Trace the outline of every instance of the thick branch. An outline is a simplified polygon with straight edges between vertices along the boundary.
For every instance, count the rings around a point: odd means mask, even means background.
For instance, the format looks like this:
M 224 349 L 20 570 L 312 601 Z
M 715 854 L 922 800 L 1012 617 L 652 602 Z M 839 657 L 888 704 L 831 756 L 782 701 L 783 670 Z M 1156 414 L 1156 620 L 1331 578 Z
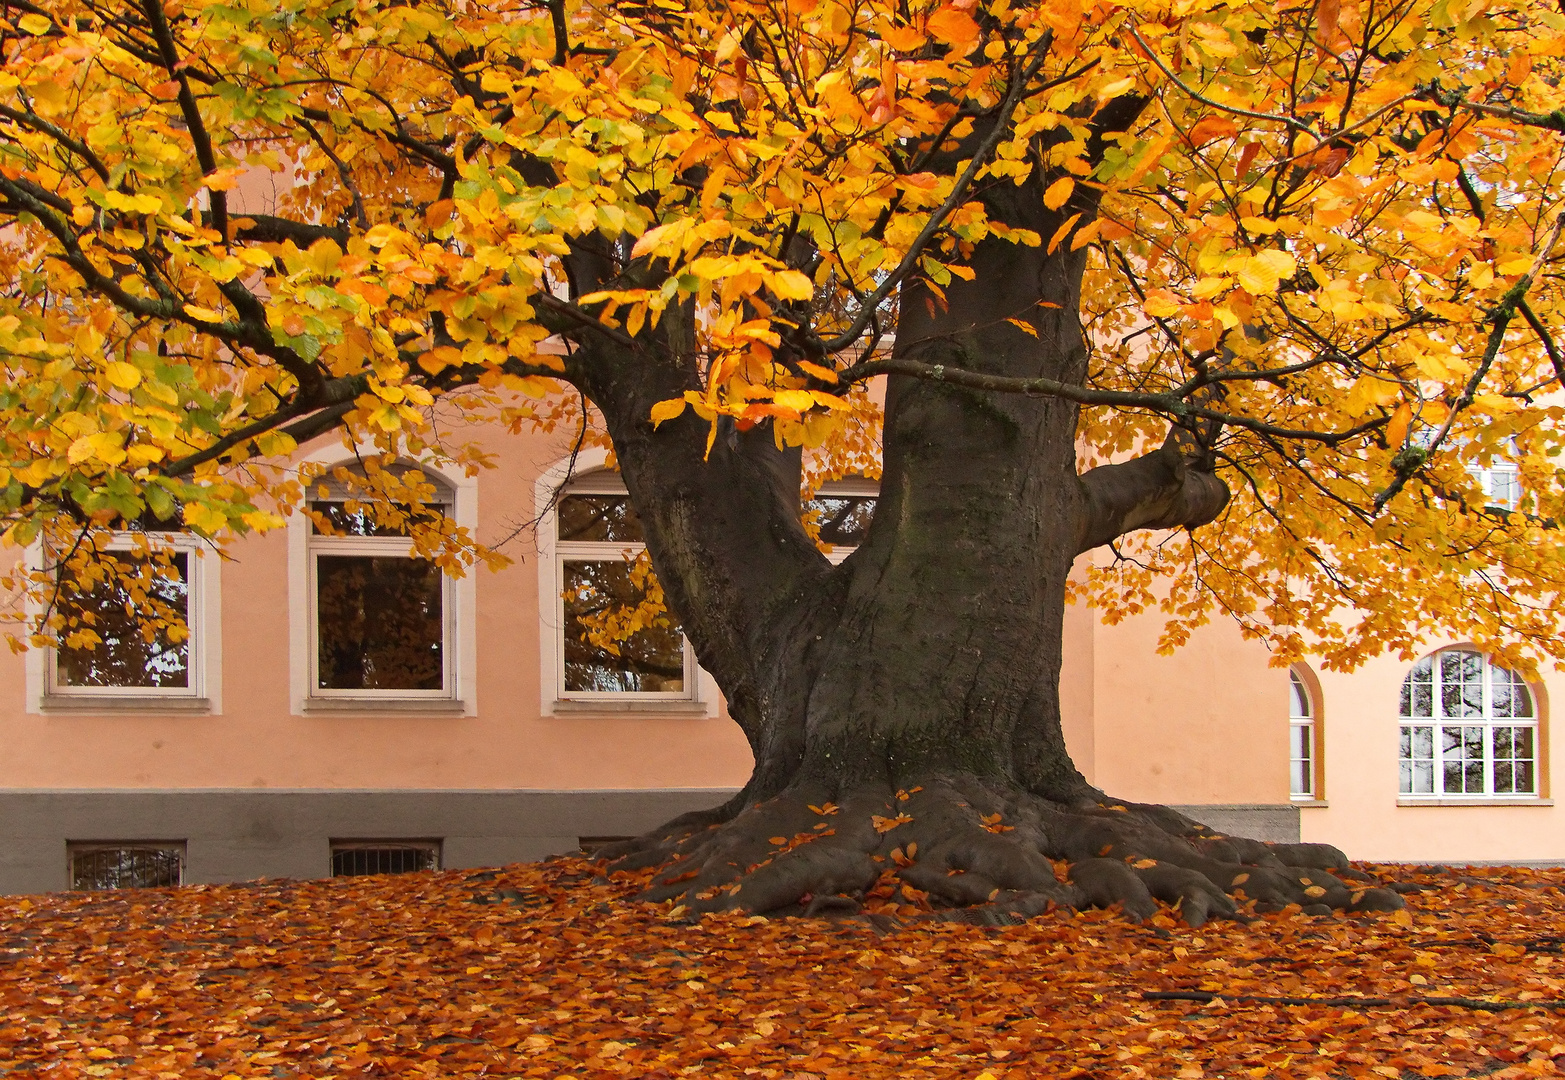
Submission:
M 980 169 L 988 164 L 990 156 L 1010 129 L 1011 118 L 1032 78 L 1040 70 L 1052 47 L 1053 35 L 1049 30 L 1038 42 L 1033 56 L 1014 81 L 996 111 L 994 126 L 975 151 L 944 202 L 929 218 L 899 264 L 861 304 L 859 314 L 845 331 L 823 346 L 823 352 L 829 355 L 851 347 L 868 326 L 879 306 L 921 261 L 925 246 L 946 223 L 948 217 L 967 197 L 968 190 Z M 1095 65 L 1096 61 L 1084 68 L 1076 69 L 1036 90 L 1041 91 L 1076 77 Z
M 1136 529 L 1194 528 L 1214 520 L 1228 504 L 1230 494 L 1227 487 L 1214 473 L 1197 468 L 1181 450 L 1178 441 L 1172 434 L 1162 447 L 1127 463 L 1099 466 L 1080 477 L 1088 499 L 1077 552 L 1090 551 Z

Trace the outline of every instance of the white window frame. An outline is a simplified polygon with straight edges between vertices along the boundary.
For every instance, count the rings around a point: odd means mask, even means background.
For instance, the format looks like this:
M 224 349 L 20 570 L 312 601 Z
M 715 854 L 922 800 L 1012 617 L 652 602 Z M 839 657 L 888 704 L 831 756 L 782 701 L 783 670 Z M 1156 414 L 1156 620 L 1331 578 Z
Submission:
M 1517 678 L 1512 685 L 1520 685 L 1528 695 L 1532 715 L 1528 717 L 1499 717 L 1494 715 L 1491 697 L 1493 671 L 1510 671 L 1493 664 L 1489 657 L 1473 649 L 1459 646 L 1440 650 L 1421 659 L 1431 664 L 1431 717 L 1410 716 L 1399 708 L 1398 742 L 1405 732 L 1428 729 L 1431 737 L 1432 758 L 1404 757 L 1398 752 L 1398 803 L 1405 805 L 1416 805 L 1421 803 L 1452 804 L 1532 803 L 1541 801 L 1545 763 L 1543 759 L 1543 726 L 1540 714 L 1540 695 L 1534 686 Z M 1477 716 L 1449 717 L 1443 715 L 1440 671 L 1441 657 L 1453 654 L 1480 655 L 1483 664 L 1481 677 L 1482 699 L 1481 713 Z M 1444 787 L 1444 765 L 1466 759 L 1449 757 L 1443 747 L 1442 728 L 1474 728 L 1483 729 L 1483 792 L 1445 792 Z M 1524 728 L 1532 731 L 1532 792 L 1497 792 L 1493 790 L 1495 758 L 1495 731 L 1500 728 Z M 1432 764 L 1432 792 L 1401 791 L 1400 773 L 1404 764 L 1428 760 Z M 1398 692 L 1411 680 L 1415 669 L 1410 667 Z M 1416 733 L 1410 736 L 1411 748 L 1416 755 Z
M 1289 769 L 1290 799 L 1297 803 L 1311 803 L 1321 801 L 1320 766 L 1319 707 L 1311 685 L 1296 668 L 1290 668 L 1289 717 Z M 1294 752 L 1298 742 L 1298 734 L 1302 729 L 1305 733 L 1304 740 L 1308 755 L 1300 759 Z M 1299 770 L 1306 779 L 1309 790 L 1301 791 L 1293 789 L 1293 778 Z
M 1496 506 L 1513 511 L 1520 507 L 1522 492 L 1518 466 L 1512 461 L 1495 458 L 1488 467 L 1470 465 L 1467 471 L 1489 501 L 1486 505 Z M 1496 490 L 1503 483 L 1504 491 Z
M 535 506 L 539 609 L 540 709 L 544 716 L 643 713 L 716 717 L 720 698 L 714 679 L 698 665 L 688 638 L 684 644 L 685 674 L 684 689 L 678 692 L 567 691 L 564 668 L 564 568 L 566 561 L 634 558 L 645 544 L 622 542 L 570 542 L 568 552 L 561 552 L 558 537 L 557 495 L 564 489 L 573 494 L 625 494 L 625 488 L 617 473 L 608 470 L 608 451 L 592 447 L 558 461 L 542 473 L 535 484 Z
M 64 685 L 58 678 L 58 650 L 52 646 L 27 651 L 24 671 L 29 713 L 58 712 L 178 711 L 217 714 L 221 713 L 221 556 L 193 534 L 178 531 L 137 533 L 122 531 L 114 532 L 102 548 L 117 555 L 135 552 L 139 537 L 153 548 L 179 552 L 187 555 L 187 685 L 183 687 L 88 687 Z M 27 552 L 31 566 L 45 565 L 43 548 L 35 543 Z M 40 614 L 36 602 L 29 600 L 29 615 Z
M 317 556 L 324 554 L 410 557 L 412 540 L 402 537 L 333 537 L 314 535 L 309 515 L 301 508 L 291 515 L 287 525 L 289 550 L 290 702 L 292 715 L 335 712 L 364 714 L 419 713 L 477 715 L 477 700 L 475 611 L 476 607 L 475 567 L 460 578 L 443 575 L 444 646 L 442 650 L 445 688 L 438 690 L 351 690 L 318 688 Z M 399 458 L 397 464 L 416 467 L 440 480 L 451 493 L 451 519 L 474 535 L 477 530 L 477 480 L 463 472 L 426 459 Z M 326 466 L 326 474 L 307 486 L 305 505 L 317 500 L 319 482 L 330 482 L 330 471 L 340 466 L 356 469 L 362 459 L 383 456 L 373 444 L 360 444 L 355 455 L 339 445 L 305 456 L 299 463 Z

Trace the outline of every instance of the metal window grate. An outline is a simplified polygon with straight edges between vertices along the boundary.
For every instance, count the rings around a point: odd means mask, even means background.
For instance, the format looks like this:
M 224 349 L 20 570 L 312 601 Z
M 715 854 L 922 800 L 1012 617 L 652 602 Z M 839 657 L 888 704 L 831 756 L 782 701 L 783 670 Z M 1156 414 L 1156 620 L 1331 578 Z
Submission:
M 331 854 L 331 873 L 333 877 L 408 873 L 437 870 L 440 863 L 440 845 L 438 841 L 382 841 L 378 842 L 333 842 Z
M 71 889 L 96 891 L 125 888 L 171 887 L 182 884 L 184 857 L 184 842 L 141 842 L 137 843 L 97 843 L 68 845 Z

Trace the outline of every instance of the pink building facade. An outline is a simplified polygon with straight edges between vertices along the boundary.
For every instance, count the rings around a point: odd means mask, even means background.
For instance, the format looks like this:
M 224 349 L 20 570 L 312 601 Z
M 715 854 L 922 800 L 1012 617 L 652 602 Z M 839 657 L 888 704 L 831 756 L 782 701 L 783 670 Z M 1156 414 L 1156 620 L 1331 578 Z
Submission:
M 429 466 L 423 471 L 454 519 L 513 558 L 509 568 L 448 578 L 408 558 L 405 539 L 348 523 L 347 535 L 320 536 L 300 514 L 285 528 L 235 544 L 225 560 L 192 548 L 186 559 L 191 639 L 162 660 L 171 672 L 136 685 L 73 654 L 41 650 L 0 658 L 0 892 L 41 891 L 147 879 L 207 882 L 420 866 L 491 866 L 576 850 L 598 838 L 632 835 L 680 812 L 718 803 L 747 779 L 749 752 L 713 685 L 669 631 L 644 630 L 622 663 L 595 658 L 582 632 L 593 616 L 580 599 L 608 579 L 633 587 L 634 528 L 616 520 L 616 478 L 588 454 L 567 477 L 567 437 L 479 433 L 503 466 L 473 477 Z M 1524 685 L 1455 642 L 1417 664 L 1380 657 L 1353 674 L 1269 667 L 1266 650 L 1219 622 L 1171 657 L 1157 656 L 1154 616 L 1106 627 L 1085 607 L 1068 612 L 1063 695 L 1068 743 L 1087 778 L 1121 798 L 1174 804 L 1220 828 L 1265 839 L 1327 841 L 1362 859 L 1428 862 L 1565 861 L 1565 817 L 1552 805 L 1556 766 L 1549 752 L 1549 703 L 1557 675 Z M 863 516 L 872 487 L 845 485 L 832 506 Z M 323 439 L 301 456 L 329 465 L 352 461 L 342 444 Z

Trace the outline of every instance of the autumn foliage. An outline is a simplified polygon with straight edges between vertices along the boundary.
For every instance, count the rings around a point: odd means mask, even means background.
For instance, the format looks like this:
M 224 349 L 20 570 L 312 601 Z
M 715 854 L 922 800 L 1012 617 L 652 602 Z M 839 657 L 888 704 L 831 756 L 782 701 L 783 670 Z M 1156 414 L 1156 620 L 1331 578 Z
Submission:
M 770 428 L 781 442 L 827 445 L 868 404 L 852 388 L 888 370 L 929 378 L 914 349 L 882 362 L 872 352 L 895 337 L 898 291 L 915 280 L 937 304 L 985 240 L 1086 254 L 1082 315 L 1094 353 L 1085 384 L 1030 386 L 1084 403 L 1079 434 L 1089 465 L 1162 439 L 1170 417 L 1202 428 L 1234 503 L 1214 528 L 1167 543 L 1126 541 L 1135 558 L 1095 572 L 1085 589 L 1111 618 L 1161 604 L 1175 643 L 1218 606 L 1292 656 L 1309 646 L 1338 666 L 1442 632 L 1501 648 L 1516 661 L 1560 655 L 1552 600 L 1558 587 L 1557 330 L 1561 14 L 1547 3 L 1407 0 L 1301 3 L 843 3 L 837 0 L 462 5 L 67 1 L 6 9 L 0 119 L 4 388 L 3 515 L 12 542 L 48 536 L 82 573 L 81 531 L 166 519 L 218 539 L 272 526 L 303 497 L 298 475 L 250 466 L 338 423 L 392 451 L 424 452 L 437 401 L 514 423 L 553 422 L 550 375 L 584 383 L 544 339 L 684 350 L 695 378 L 651 411 L 660 422 L 684 410 Z M 981 193 L 1033 181 L 1059 222 L 1047 235 L 996 218 Z M 1521 503 L 1496 509 L 1468 469 L 1504 459 L 1520 465 Z M 421 546 L 456 568 L 475 557 L 472 537 L 431 533 Z M 590 250 L 617 267 L 589 282 L 572 262 Z M 1003 317 L 1033 336 L 1045 311 L 1024 304 Z
M 1565 1073 L 1561 931 L 1565 910 L 1560 872 L 1488 869 L 1414 874 L 1439 897 L 1372 924 L 1288 913 L 1189 932 L 1164 914 L 1138 927 L 1109 912 L 1049 915 L 1001 931 L 919 919 L 913 907 L 871 923 L 713 915 L 695 920 L 661 908 L 620 902 L 636 881 L 591 882 L 592 865 L 570 861 L 496 871 L 0 899 L 0 1067 L 7 1075 L 60 1077 L 501 1076 L 754 1077 L 793 1080 L 923 1076 L 1025 1080 L 1035 1077 L 1260 1077 L 1278 1080 L 1495 1076 L 1511 1080 Z
M 101 552 L 113 529 L 184 528 L 218 543 L 281 524 L 319 479 L 289 464 L 300 443 L 332 432 L 371 447 L 362 475 L 335 477 L 453 574 L 490 554 L 438 512 L 394 457 L 491 463 L 448 433 L 447 417 L 548 428 L 593 411 L 637 513 L 664 600 L 755 754 L 752 780 L 724 806 L 670 824 L 617 851 L 627 868 L 665 864 L 651 895 L 765 913 L 860 905 L 892 851 L 917 849 L 916 889 L 1006 919 L 1057 904 L 1150 913 L 1164 899 L 1195 925 L 1249 902 L 1395 911 L 1398 896 L 1351 874 L 1335 848 L 1245 843 L 1091 787 L 1064 746 L 1058 679 L 1066 596 L 1087 597 L 1107 619 L 1161 609 L 1169 648 L 1221 610 L 1287 662 L 1308 652 L 1335 669 L 1436 638 L 1467 640 L 1514 668 L 1562 660 L 1561 302 L 1565 16 L 1542 0 L 1118 0 L 695 0 L 456 3 L 326 0 L 25 0 L 0 12 L 0 273 L 0 507 L 9 541 L 43 553 L 13 584 L 35 594 L 31 644 L 93 635 L 54 590 L 118 570 Z M 800 520 L 805 449 L 815 472 L 885 469 L 877 511 L 853 555 L 829 564 Z M 886 376 L 880 460 L 860 463 L 878 419 L 866 386 Z M 134 571 L 128 591 L 147 607 L 151 574 Z M 843 814 L 817 833 L 825 803 Z

